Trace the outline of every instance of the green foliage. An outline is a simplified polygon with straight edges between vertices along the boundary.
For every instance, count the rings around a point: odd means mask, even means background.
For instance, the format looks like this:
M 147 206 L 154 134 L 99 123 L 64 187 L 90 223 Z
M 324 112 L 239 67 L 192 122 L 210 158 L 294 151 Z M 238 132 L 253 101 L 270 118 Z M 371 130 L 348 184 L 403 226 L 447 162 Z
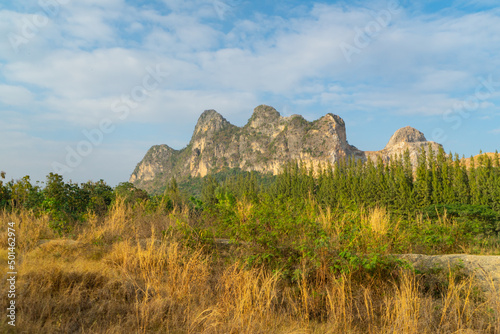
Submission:
M 48 197 L 42 203 L 41 207 L 46 213 L 50 214 L 51 218 L 49 222 L 49 227 L 53 229 L 57 233 L 61 236 L 64 234 L 71 232 L 72 229 L 70 216 L 60 208 L 60 202 L 58 202 L 53 198 Z
M 116 196 L 120 197 L 124 199 L 126 203 L 135 203 L 138 201 L 145 200 L 149 198 L 148 194 L 144 190 L 136 188 L 132 183 L 128 182 L 122 182 L 117 185 L 114 190 Z
M 242 257 L 248 266 L 256 266 L 265 265 L 271 269 L 279 271 L 291 280 L 298 280 L 303 274 L 312 275 L 325 270 L 331 272 L 360 272 L 373 273 L 387 270 L 399 262 L 390 257 L 386 256 L 386 249 L 377 244 L 366 246 L 366 241 L 363 236 L 366 232 L 358 221 L 344 230 L 335 240 L 318 219 L 319 207 L 313 200 L 295 200 L 281 195 L 277 197 L 264 193 L 250 205 L 248 211 L 238 206 L 243 204 L 227 194 L 221 196 L 217 205 L 218 210 L 214 211 L 217 223 L 215 227 L 216 235 L 222 238 L 228 238 L 244 250 Z
M 434 205 L 424 208 L 423 212 L 433 219 L 447 215 L 448 216 L 454 218 L 457 222 L 461 223 L 467 227 L 470 233 L 483 233 L 486 235 L 499 235 L 500 231 L 500 213 L 491 209 L 489 206 L 485 205 L 455 204 L 449 205 Z
M 2 171 L 0 173 L 0 207 L 6 207 L 8 204 L 11 198 L 11 190 L 6 184 L 5 185 L 3 180 L 5 179 L 6 173 Z
M 80 186 L 80 192 L 86 193 L 82 199 L 87 200 L 87 204 L 85 208 L 86 209 L 101 215 L 107 212 L 107 210 L 110 205 L 115 198 L 115 194 L 113 188 L 108 185 L 102 179 L 97 182 L 88 181 L 87 183 L 82 183 Z
M 30 180 L 30 176 L 26 176 L 19 180 L 6 183 L 0 182 L 0 206 L 8 210 L 17 210 L 22 208 L 35 211 L 48 213 L 50 217 L 49 225 L 60 235 L 71 232 L 75 225 L 83 220 L 88 212 L 91 211 L 99 215 L 105 214 L 114 199 L 113 189 L 102 180 L 95 182 L 87 182 L 80 185 L 71 182 L 65 183 L 61 175 L 50 173 L 47 177 L 44 188 L 37 184 L 33 185 Z M 2 173 L 3 178 L 6 176 Z
M 235 211 L 235 198 L 230 194 L 224 193 L 219 196 L 217 215 L 221 218 L 217 233 L 222 237 L 229 238 L 235 242 L 247 244 L 250 250 L 244 260 L 250 265 L 266 264 L 274 269 L 285 269 L 286 272 L 291 273 L 297 268 L 303 257 L 313 262 L 321 248 L 326 250 L 327 240 L 326 234 L 313 219 L 307 219 L 303 213 L 307 209 L 303 204 L 290 201 L 283 201 L 282 197 L 275 198 L 269 195 L 263 195 L 257 205 L 253 207 L 248 217 L 241 219 Z M 313 243 L 308 242 L 314 239 Z
M 193 227 L 183 221 L 177 220 L 175 225 L 170 227 L 166 230 L 162 231 L 163 236 L 175 234 L 183 241 L 186 246 L 199 249 L 200 245 L 207 245 L 209 246 L 214 244 L 214 235 L 210 230 L 199 227 Z

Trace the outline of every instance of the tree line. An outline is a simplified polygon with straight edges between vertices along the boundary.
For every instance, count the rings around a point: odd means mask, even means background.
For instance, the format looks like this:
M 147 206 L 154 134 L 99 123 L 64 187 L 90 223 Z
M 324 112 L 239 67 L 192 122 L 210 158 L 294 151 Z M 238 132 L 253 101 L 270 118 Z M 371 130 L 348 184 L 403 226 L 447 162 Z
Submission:
M 482 153 L 475 160 L 472 156 L 468 167 L 458 155 L 446 154 L 442 148 L 435 152 L 422 146 L 416 167 L 412 165 L 408 149 L 404 154 L 393 157 L 386 163 L 379 156 L 377 161 L 350 158 L 337 160 L 334 164 L 328 163 L 315 168 L 300 161 L 291 161 L 285 164 L 276 178 L 264 185 L 258 181 L 258 173 L 252 172 L 229 177 L 221 181 L 210 175 L 204 179 L 201 197 L 204 202 L 214 203 L 217 196 L 216 192 L 229 193 L 238 197 L 246 196 L 252 198 L 263 192 L 288 198 L 303 198 L 309 195 L 325 206 L 345 208 L 352 206 L 384 206 L 397 211 L 412 211 L 438 204 L 457 204 L 486 205 L 500 212 L 500 172 L 498 151 L 491 157 Z
M 334 164 L 329 163 L 315 167 L 300 161 L 290 161 L 283 166 L 281 173 L 265 185 L 259 183 L 254 172 L 230 177 L 220 182 L 210 175 L 204 179 L 201 198 L 205 205 L 215 207 L 219 202 L 239 198 L 245 198 L 255 202 L 264 195 L 300 201 L 306 198 L 313 200 L 322 207 L 337 210 L 356 210 L 360 208 L 381 207 L 387 208 L 392 212 L 408 216 L 420 211 L 430 216 L 446 213 L 467 219 L 479 219 L 489 223 L 492 232 L 500 233 L 500 165 L 498 151 L 492 156 L 480 154 L 475 160 L 472 156 L 468 167 L 458 155 L 446 154 L 441 147 L 436 153 L 429 147 L 422 147 L 416 166 L 412 165 L 409 150 L 400 155 L 393 157 L 386 163 L 380 157 L 375 161 L 350 158 L 337 160 Z
M 185 188 L 173 178 L 167 183 L 161 195 L 151 195 L 127 182 L 121 183 L 113 189 L 102 180 L 79 184 L 64 181 L 61 175 L 50 173 L 44 185 L 39 183 L 33 184 L 28 175 L 17 181 L 5 182 L 5 173 L 0 173 L 0 208 L 11 210 L 21 208 L 49 213 L 55 228 L 62 231 L 73 224 L 85 219 L 87 213 L 105 214 L 118 196 L 130 203 L 146 202 L 150 209 L 160 208 L 166 212 L 177 206 L 187 206 L 196 211 L 216 209 L 222 203 L 230 206 L 238 199 L 244 199 L 257 204 L 264 196 L 300 202 L 307 198 L 313 200 L 324 208 L 349 210 L 364 207 L 385 207 L 394 212 L 409 214 L 419 211 L 432 215 L 446 210 L 451 214 L 487 217 L 500 230 L 500 165 L 498 151 L 492 157 L 483 153 L 475 159 L 471 157 L 469 167 L 458 155 L 446 154 L 441 147 L 436 153 L 430 148 L 422 147 L 416 167 L 412 165 L 409 150 L 385 162 L 381 159 L 364 161 L 352 158 L 338 160 L 333 164 L 329 163 L 314 167 L 300 161 L 290 161 L 284 165 L 281 172 L 275 176 L 254 172 L 230 171 L 206 176 L 194 182 L 190 180 Z

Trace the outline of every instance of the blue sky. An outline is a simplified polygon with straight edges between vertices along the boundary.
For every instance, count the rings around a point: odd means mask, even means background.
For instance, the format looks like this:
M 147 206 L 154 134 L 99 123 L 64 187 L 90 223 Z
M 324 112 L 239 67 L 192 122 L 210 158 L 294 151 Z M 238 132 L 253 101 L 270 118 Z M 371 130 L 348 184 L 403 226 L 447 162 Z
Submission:
M 257 104 L 273 105 L 282 115 L 301 114 L 310 121 L 330 112 L 346 120 L 348 141 L 362 150 L 382 150 L 394 131 L 408 125 L 421 130 L 428 139 L 443 143 L 445 150 L 467 156 L 500 148 L 500 9 L 493 0 L 419 1 L 337 1 L 155 0 L 134 1 L 114 0 L 42 0 L 0 4 L 0 169 L 15 180 L 29 174 L 34 180 L 43 180 L 49 172 L 58 172 L 75 182 L 103 179 L 113 186 L 127 180 L 150 146 L 163 143 L 179 150 L 188 143 L 199 115 L 206 109 L 215 109 L 235 125 L 244 126 Z

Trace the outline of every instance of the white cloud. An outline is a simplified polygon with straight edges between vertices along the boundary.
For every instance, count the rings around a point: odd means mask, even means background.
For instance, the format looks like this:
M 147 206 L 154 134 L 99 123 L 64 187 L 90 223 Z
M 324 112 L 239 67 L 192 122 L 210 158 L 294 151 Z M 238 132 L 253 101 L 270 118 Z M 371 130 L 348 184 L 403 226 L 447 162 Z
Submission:
M 418 82 L 416 82 L 414 87 L 417 91 L 424 92 L 448 92 L 453 91 L 458 89 L 461 90 L 468 88 L 470 82 L 476 80 L 470 74 L 463 71 L 451 70 L 443 70 L 435 69 L 426 73 L 422 73 L 420 77 Z
M 209 27 L 201 24 L 190 17 L 172 14 L 166 17 L 161 27 L 154 28 L 144 39 L 144 49 L 161 54 L 181 54 L 189 56 L 189 53 L 204 50 L 210 49 L 218 45 L 221 34 Z
M 90 8 L 81 6 L 75 7 L 66 15 L 61 15 L 63 19 L 63 23 L 59 26 L 63 29 L 63 34 L 68 36 L 73 40 L 72 47 L 86 47 L 96 45 L 103 43 L 110 43 L 118 37 L 114 28 L 109 24 L 113 16 L 109 15 L 112 11 L 105 11 L 99 8 Z
M 0 84 L 0 105 L 1 103 L 13 106 L 21 106 L 30 104 L 34 98 L 33 94 L 27 89 L 25 87 Z
M 153 57 L 142 54 L 138 51 L 117 48 L 99 49 L 91 52 L 81 51 L 54 51 L 50 56 L 31 62 L 12 62 L 4 67 L 4 75 L 10 80 L 35 85 L 50 92 L 50 95 L 74 99 L 107 96 L 111 94 L 119 94 L 131 89 L 133 84 L 140 84 L 148 66 L 155 65 L 152 61 Z
M 193 16 L 200 18 L 207 18 L 218 19 L 223 20 L 232 13 L 232 9 L 235 5 L 235 1 L 229 0 L 193 0 L 189 1 L 179 0 L 163 0 L 166 6 L 171 10 L 175 12 L 186 12 Z

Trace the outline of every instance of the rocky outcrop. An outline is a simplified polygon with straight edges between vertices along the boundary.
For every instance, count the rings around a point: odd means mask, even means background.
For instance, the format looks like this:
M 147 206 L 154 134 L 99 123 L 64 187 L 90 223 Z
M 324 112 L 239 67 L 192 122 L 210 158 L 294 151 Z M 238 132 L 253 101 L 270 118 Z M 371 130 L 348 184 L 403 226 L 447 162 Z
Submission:
M 409 126 L 400 129 L 396 131 L 390 139 L 388 143 L 385 148 L 389 148 L 394 147 L 402 143 L 414 143 L 423 142 L 427 141 L 423 133 Z
M 464 274 L 474 277 L 477 284 L 483 291 L 494 293 L 497 297 L 500 290 L 500 256 L 471 255 L 465 254 L 433 255 L 411 254 L 396 255 L 396 256 L 407 261 L 412 264 L 415 269 L 425 272 L 431 270 L 445 270 L 445 272 L 458 269 L 462 270 Z
M 329 113 L 311 123 L 298 114 L 283 118 L 274 108 L 264 105 L 257 106 L 246 125 L 239 127 L 231 124 L 221 115 L 214 110 L 207 110 L 200 116 L 188 146 L 181 150 L 175 150 L 165 145 L 153 146 L 134 170 L 129 182 L 148 191 L 154 191 L 167 183 L 173 176 L 180 180 L 188 177 L 202 176 L 226 168 L 238 168 L 245 171 L 256 171 L 277 174 L 284 163 L 291 160 L 300 160 L 311 166 L 325 165 L 350 157 L 363 160 L 382 158 L 385 162 L 408 149 L 415 162 L 421 146 L 429 144 L 422 133 L 409 127 L 398 130 L 383 150 L 374 152 L 364 152 L 348 143 L 345 123 L 341 117 Z M 430 142 L 432 148 L 436 149 L 441 145 Z
M 155 179 L 158 175 L 168 172 L 168 169 L 173 167 L 172 160 L 173 156 L 175 156 L 177 152 L 173 149 L 166 145 L 156 145 L 150 148 L 143 159 L 144 163 L 138 164 L 135 171 L 131 176 L 129 182 L 134 183 L 140 181 L 144 182 L 148 182 Z
M 430 147 L 433 151 L 437 151 L 442 145 L 431 141 L 427 141 L 423 133 L 409 126 L 407 126 L 396 131 L 391 137 L 385 148 L 379 151 L 366 151 L 365 154 L 366 158 L 375 161 L 380 157 L 384 162 L 388 162 L 392 158 L 403 154 L 407 149 L 410 154 L 410 159 L 413 166 L 416 166 L 418 160 L 418 156 L 423 148 L 428 152 Z

